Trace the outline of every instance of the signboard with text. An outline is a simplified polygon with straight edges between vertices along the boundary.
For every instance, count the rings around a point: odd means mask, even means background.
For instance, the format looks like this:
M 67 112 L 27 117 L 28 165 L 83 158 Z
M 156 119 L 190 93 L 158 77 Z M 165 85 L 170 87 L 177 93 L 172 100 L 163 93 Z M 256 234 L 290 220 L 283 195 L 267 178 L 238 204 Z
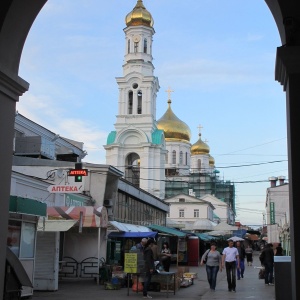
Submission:
M 70 185 L 51 185 L 46 189 L 51 193 L 82 193 L 84 189 L 84 188 L 82 184 L 74 184 Z
M 273 225 L 275 224 L 275 204 L 274 202 L 270 202 L 270 224 Z
M 137 253 L 125 253 L 124 266 L 124 272 L 127 273 L 137 273 L 138 271 L 138 257 Z

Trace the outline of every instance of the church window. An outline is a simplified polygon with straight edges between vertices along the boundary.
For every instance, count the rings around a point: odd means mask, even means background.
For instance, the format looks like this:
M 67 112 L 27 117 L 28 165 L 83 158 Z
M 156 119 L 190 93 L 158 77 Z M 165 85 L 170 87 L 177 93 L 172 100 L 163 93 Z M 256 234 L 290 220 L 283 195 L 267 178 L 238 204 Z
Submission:
M 144 53 L 147 53 L 147 40 L 145 37 L 144 42 Z
M 199 209 L 194 209 L 194 218 L 199 218 Z
M 185 156 L 185 165 L 188 165 L 188 153 L 186 151 Z
M 138 84 L 137 83 L 133 83 L 132 85 L 133 89 L 137 89 L 138 88 Z
M 182 165 L 183 163 L 183 152 L 181 151 L 180 150 L 179 163 L 180 164 Z
M 138 51 L 138 42 L 135 42 L 134 45 L 134 52 L 137 53 Z
M 174 149 L 172 152 L 172 164 L 176 164 L 176 152 Z
M 142 114 L 142 92 L 140 89 L 137 94 L 138 100 L 137 114 Z
M 198 170 L 201 170 L 201 159 L 198 159 L 197 164 L 198 164 L 197 168 L 198 166 Z
M 129 91 L 128 96 L 128 114 L 132 114 L 133 106 L 133 92 L 131 91 Z
M 128 46 L 127 52 L 130 53 L 130 40 L 128 40 L 128 43 L 127 48 Z
M 169 151 L 167 151 L 165 155 L 165 163 L 168 164 L 168 157 Z
M 180 209 L 179 212 L 179 218 L 184 218 L 184 209 Z
M 180 203 L 185 202 L 185 198 L 179 198 L 179 202 L 182 202 Z

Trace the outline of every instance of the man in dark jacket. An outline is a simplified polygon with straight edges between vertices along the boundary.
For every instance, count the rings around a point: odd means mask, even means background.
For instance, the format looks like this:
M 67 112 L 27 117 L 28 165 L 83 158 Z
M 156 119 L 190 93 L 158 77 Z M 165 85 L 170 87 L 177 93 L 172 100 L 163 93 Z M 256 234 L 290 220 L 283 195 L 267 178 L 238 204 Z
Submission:
M 237 268 L 237 279 L 239 280 L 244 277 L 245 266 L 244 261 L 245 263 L 245 257 L 246 255 L 244 246 L 243 245 L 242 246 L 240 241 L 237 241 L 236 243 L 236 247 L 239 253 L 239 256 L 240 268 Z
M 262 264 L 265 268 L 265 285 L 274 285 L 273 282 L 273 272 L 274 260 L 274 256 L 273 245 L 270 243 L 269 242 L 263 250 L 260 256 L 260 260 Z
M 155 269 L 154 259 L 153 254 L 152 247 L 154 244 L 154 240 L 149 238 L 145 246 L 144 253 L 144 265 L 145 275 L 143 289 L 143 298 L 153 298 L 148 294 L 148 290 L 151 280 L 152 274 L 154 273 Z

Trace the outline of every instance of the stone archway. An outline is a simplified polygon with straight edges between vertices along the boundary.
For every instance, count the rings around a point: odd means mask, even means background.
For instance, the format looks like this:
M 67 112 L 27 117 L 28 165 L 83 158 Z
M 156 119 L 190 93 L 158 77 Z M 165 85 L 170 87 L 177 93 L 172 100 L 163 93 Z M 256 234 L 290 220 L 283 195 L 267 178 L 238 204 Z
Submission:
M 1 167 L 0 179 L 1 185 L 0 194 L 1 204 L 0 231 L 0 270 L 4 270 L 6 237 L 8 216 L 8 202 L 10 191 L 11 168 L 12 162 L 12 149 L 14 130 L 14 119 L 16 103 L 20 97 L 29 87 L 28 83 L 18 76 L 19 63 L 25 41 L 30 28 L 39 12 L 48 0 L 2 0 L 0 4 L 0 110 L 1 114 L 0 123 L 0 157 Z M 300 92 L 300 3 L 295 0 L 265 0 L 275 19 L 283 46 L 277 48 L 276 70 L 275 77 L 283 86 L 286 92 L 287 106 L 289 165 L 291 225 L 292 275 L 292 300 L 300 299 L 300 288 L 297 284 L 299 275 L 296 271 L 300 266 L 300 259 L 296 254 L 295 250 L 300 248 L 300 240 L 295 238 L 300 234 L 300 221 L 296 213 L 296 201 L 300 196 L 300 191 L 297 187 L 297 183 L 300 179 L 299 171 L 300 165 L 300 147 L 297 142 L 300 110 L 297 103 Z M 0 295 L 3 294 L 4 273 L 0 273 Z

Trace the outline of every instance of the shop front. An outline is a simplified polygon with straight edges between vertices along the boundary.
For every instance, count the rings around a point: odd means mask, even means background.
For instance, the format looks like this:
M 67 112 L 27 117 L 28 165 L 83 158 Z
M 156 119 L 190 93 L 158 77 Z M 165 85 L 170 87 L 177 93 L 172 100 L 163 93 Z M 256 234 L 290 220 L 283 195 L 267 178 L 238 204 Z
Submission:
M 39 216 L 46 216 L 46 204 L 36 200 L 14 196 L 10 196 L 9 215 L 7 242 L 8 247 L 15 256 L 19 259 L 31 282 L 33 285 L 34 279 L 35 264 L 36 252 L 36 247 L 37 227 Z M 22 297 L 33 295 L 33 286 L 22 286 Z

